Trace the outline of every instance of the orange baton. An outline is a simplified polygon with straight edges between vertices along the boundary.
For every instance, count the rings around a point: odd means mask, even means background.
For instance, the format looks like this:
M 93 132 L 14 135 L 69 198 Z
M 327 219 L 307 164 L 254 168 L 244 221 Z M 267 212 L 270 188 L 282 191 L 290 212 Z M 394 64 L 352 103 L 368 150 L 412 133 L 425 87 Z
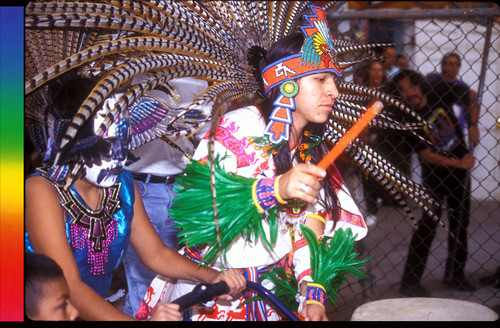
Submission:
M 351 142 L 355 139 L 374 117 L 380 113 L 383 108 L 383 104 L 379 101 L 375 101 L 366 111 L 359 119 L 342 137 L 332 148 L 318 164 L 317 166 L 325 170 L 329 167 Z

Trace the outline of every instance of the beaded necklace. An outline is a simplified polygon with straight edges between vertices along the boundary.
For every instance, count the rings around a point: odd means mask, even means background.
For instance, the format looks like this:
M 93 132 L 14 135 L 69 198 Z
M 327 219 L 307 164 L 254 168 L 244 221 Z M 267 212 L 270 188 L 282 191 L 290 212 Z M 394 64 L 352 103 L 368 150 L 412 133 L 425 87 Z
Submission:
M 120 201 L 118 195 L 121 187 L 121 183 L 116 183 L 110 187 L 103 188 L 103 196 L 96 211 L 92 210 L 80 201 L 76 197 L 71 190 L 66 190 L 61 186 L 55 185 L 57 191 L 61 199 L 61 205 L 69 214 L 72 218 L 70 225 L 71 241 L 73 248 L 81 250 L 87 243 L 88 251 L 88 258 L 91 265 L 91 274 L 96 275 L 105 274 L 104 263 L 108 261 L 108 255 L 109 245 L 114 241 L 118 234 L 117 227 L 117 223 L 113 216 L 119 208 Z
M 108 262 L 109 251 L 109 246 L 115 239 L 118 235 L 117 221 L 113 216 L 120 208 L 119 192 L 122 184 L 118 182 L 111 186 L 102 188 L 102 197 L 100 197 L 97 210 L 93 210 L 77 198 L 75 194 L 70 189 L 64 190 L 64 186 L 49 179 L 58 193 L 61 199 L 61 205 L 68 213 L 72 219 L 69 224 L 70 228 L 71 242 L 72 247 L 79 250 L 83 249 L 86 244 L 88 248 L 88 261 L 91 265 L 91 275 L 98 275 L 105 274 L 104 263 Z M 44 177 L 48 178 L 48 168 L 38 168 Z

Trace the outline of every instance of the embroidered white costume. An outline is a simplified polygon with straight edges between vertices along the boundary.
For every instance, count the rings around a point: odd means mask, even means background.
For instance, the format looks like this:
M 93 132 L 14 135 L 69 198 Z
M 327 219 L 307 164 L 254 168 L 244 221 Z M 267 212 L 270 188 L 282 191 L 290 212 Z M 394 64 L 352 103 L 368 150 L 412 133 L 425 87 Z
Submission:
M 300 201 L 280 212 L 278 237 L 272 251 L 264 244 L 261 237 L 257 242 L 251 242 L 241 237 L 234 240 L 226 252 L 227 263 L 223 266 L 227 268 L 241 268 L 248 280 L 257 281 L 260 274 L 278 265 L 290 270 L 292 266 L 298 282 L 310 280 L 309 249 L 298 227 L 299 223 L 304 223 L 307 216 L 319 216 L 326 220 L 325 232 L 331 236 L 334 232 L 332 219 L 318 203 L 314 205 Z M 227 113 L 222 119 L 215 136 L 215 153 L 225 157 L 221 164 L 226 171 L 247 177 L 260 179 L 273 177 L 275 169 L 273 158 L 263 151 L 261 147 L 253 142 L 252 137 L 262 136 L 266 127 L 265 122 L 258 108 L 254 106 L 249 106 Z M 246 293 L 242 298 L 231 302 L 218 300 L 212 308 L 194 307 L 184 313 L 186 320 L 281 320 L 280 315 L 262 301 L 250 302 L 240 308 L 236 307 L 247 298 L 252 297 L 253 293 Z M 153 280 L 144 300 L 148 308 L 141 307 L 135 316 L 144 320 L 158 302 L 167 303 L 191 291 L 196 283 L 182 280 L 172 283 L 160 275 Z M 339 174 L 333 165 L 333 177 L 339 180 L 341 188 L 336 191 L 341 207 L 340 216 L 335 229 L 345 229 L 350 228 L 359 240 L 367 234 L 367 228 L 359 210 L 342 182 Z M 194 159 L 205 161 L 208 153 L 208 134 L 201 142 L 194 155 Z M 195 260 L 200 261 L 204 253 L 190 247 L 185 247 L 179 252 Z M 269 289 L 274 285 L 266 279 L 262 285 Z M 220 271 L 220 258 L 211 266 Z M 269 225 L 264 221 L 264 228 L 269 239 Z

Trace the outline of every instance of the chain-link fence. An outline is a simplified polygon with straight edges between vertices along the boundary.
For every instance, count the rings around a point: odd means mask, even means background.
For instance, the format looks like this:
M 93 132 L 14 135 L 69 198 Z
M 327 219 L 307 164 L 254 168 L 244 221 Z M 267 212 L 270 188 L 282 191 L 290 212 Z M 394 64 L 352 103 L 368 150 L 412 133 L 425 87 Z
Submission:
M 498 311 L 500 300 L 500 187 L 500 104 L 498 96 L 500 89 L 499 75 L 500 69 L 500 9 L 470 9 L 337 11 L 329 13 L 330 26 L 336 37 L 365 42 L 395 42 L 396 53 L 403 55 L 408 59 L 410 70 L 416 70 L 426 77 L 433 73 L 442 73 L 442 60 L 444 55 L 452 52 L 458 54 L 460 66 L 456 67 L 456 57 L 444 64 L 459 69 L 458 77 L 473 90 L 469 105 L 479 103 L 478 129 L 480 138 L 474 149 L 475 164 L 469 175 L 462 176 L 458 188 L 465 186 L 469 181 L 471 186 L 470 222 L 467 231 L 468 254 L 465 269 L 465 278 L 476 290 L 460 290 L 468 287 L 451 288 L 443 283 L 448 253 L 451 209 L 454 205 L 450 201 L 440 217 L 446 228 L 438 225 L 432 242 L 427 262 L 421 257 L 425 267 L 420 282 L 433 297 L 466 300 L 485 305 Z M 367 203 L 375 201 L 375 224 L 371 225 L 368 235 L 357 246 L 363 256 L 373 256 L 366 264 L 366 272 L 371 278 L 366 280 L 351 279 L 340 289 L 337 305 L 329 308 L 329 317 L 333 320 L 349 320 L 354 310 L 368 301 L 405 296 L 400 293 L 401 282 L 414 230 L 411 221 L 405 217 L 405 212 L 379 191 L 367 198 L 365 177 L 356 169 L 346 169 L 345 174 L 353 195 L 367 215 Z M 397 165 L 401 166 L 406 156 L 410 176 L 417 182 L 423 182 L 428 176 L 422 176 L 422 166 L 415 151 L 401 154 L 397 143 L 405 140 L 391 141 L 386 133 L 379 133 L 374 143 L 392 142 L 392 148 L 380 149 L 390 158 L 399 158 Z M 468 143 L 470 130 L 467 124 L 475 119 L 473 113 L 469 121 L 467 117 L 468 110 L 461 110 L 458 106 L 454 106 L 455 117 L 463 122 L 464 138 Z M 463 207 L 465 193 L 449 189 L 453 187 L 445 182 L 443 188 L 454 194 L 462 213 L 467 211 Z M 347 82 L 362 76 L 357 69 L 345 69 L 344 77 Z M 422 211 L 410 203 L 418 220 L 422 217 Z M 463 220 L 463 214 L 459 213 L 456 220 Z
M 497 310 L 500 302 L 500 162 L 500 103 L 498 94 L 500 90 L 500 9 L 387 10 L 344 11 L 342 6 L 337 6 L 335 11 L 329 13 L 330 26 L 336 37 L 359 41 L 360 43 L 375 42 L 395 42 L 397 53 L 403 55 L 409 60 L 409 69 L 415 70 L 426 76 L 434 72 L 441 73 L 441 60 L 445 54 L 452 52 L 460 56 L 459 78 L 477 93 L 479 108 L 478 127 L 480 138 L 474 150 L 475 164 L 470 173 L 471 194 L 470 223 L 468 227 L 468 255 L 465 270 L 465 278 L 477 288 L 473 291 L 462 291 L 449 288 L 442 283 L 448 249 L 448 211 L 443 211 L 441 218 L 446 227 L 438 226 L 420 283 L 435 297 L 466 300 L 482 304 Z M 365 302 L 389 298 L 401 297 L 399 290 L 411 239 L 414 232 L 412 224 L 406 217 L 404 210 L 393 203 L 384 193 L 377 191 L 375 196 L 376 212 L 376 222 L 370 226 L 368 235 L 356 245 L 363 257 L 374 256 L 365 264 L 365 271 L 371 278 L 362 280 L 349 278 L 340 291 L 334 307 L 331 303 L 327 308 L 330 320 L 349 320 L 354 310 Z M 343 172 L 352 194 L 366 214 L 366 178 L 355 168 L 348 168 Z M 409 173 L 416 182 L 423 182 L 421 166 L 416 153 L 408 154 Z M 355 67 L 344 70 L 344 80 L 351 81 L 358 75 Z M 410 202 L 416 218 L 420 219 L 422 211 Z M 379 142 L 387 141 L 385 133 L 379 133 Z M 39 158 L 27 158 L 27 164 L 39 162 Z M 458 119 L 464 114 L 457 110 Z M 385 153 L 389 158 L 395 153 Z M 31 166 L 25 170 L 32 170 Z

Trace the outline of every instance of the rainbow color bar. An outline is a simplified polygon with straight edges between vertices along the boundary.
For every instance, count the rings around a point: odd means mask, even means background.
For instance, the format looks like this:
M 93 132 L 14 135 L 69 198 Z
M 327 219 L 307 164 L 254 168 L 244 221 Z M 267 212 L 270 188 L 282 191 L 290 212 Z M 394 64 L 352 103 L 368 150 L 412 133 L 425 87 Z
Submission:
M 24 276 L 23 271 L 24 261 L 24 215 L 23 211 L 24 179 L 24 129 L 23 118 L 24 96 L 24 52 L 23 48 L 24 34 L 24 7 L 17 7 L 0 6 L 0 321 L 24 321 Z

